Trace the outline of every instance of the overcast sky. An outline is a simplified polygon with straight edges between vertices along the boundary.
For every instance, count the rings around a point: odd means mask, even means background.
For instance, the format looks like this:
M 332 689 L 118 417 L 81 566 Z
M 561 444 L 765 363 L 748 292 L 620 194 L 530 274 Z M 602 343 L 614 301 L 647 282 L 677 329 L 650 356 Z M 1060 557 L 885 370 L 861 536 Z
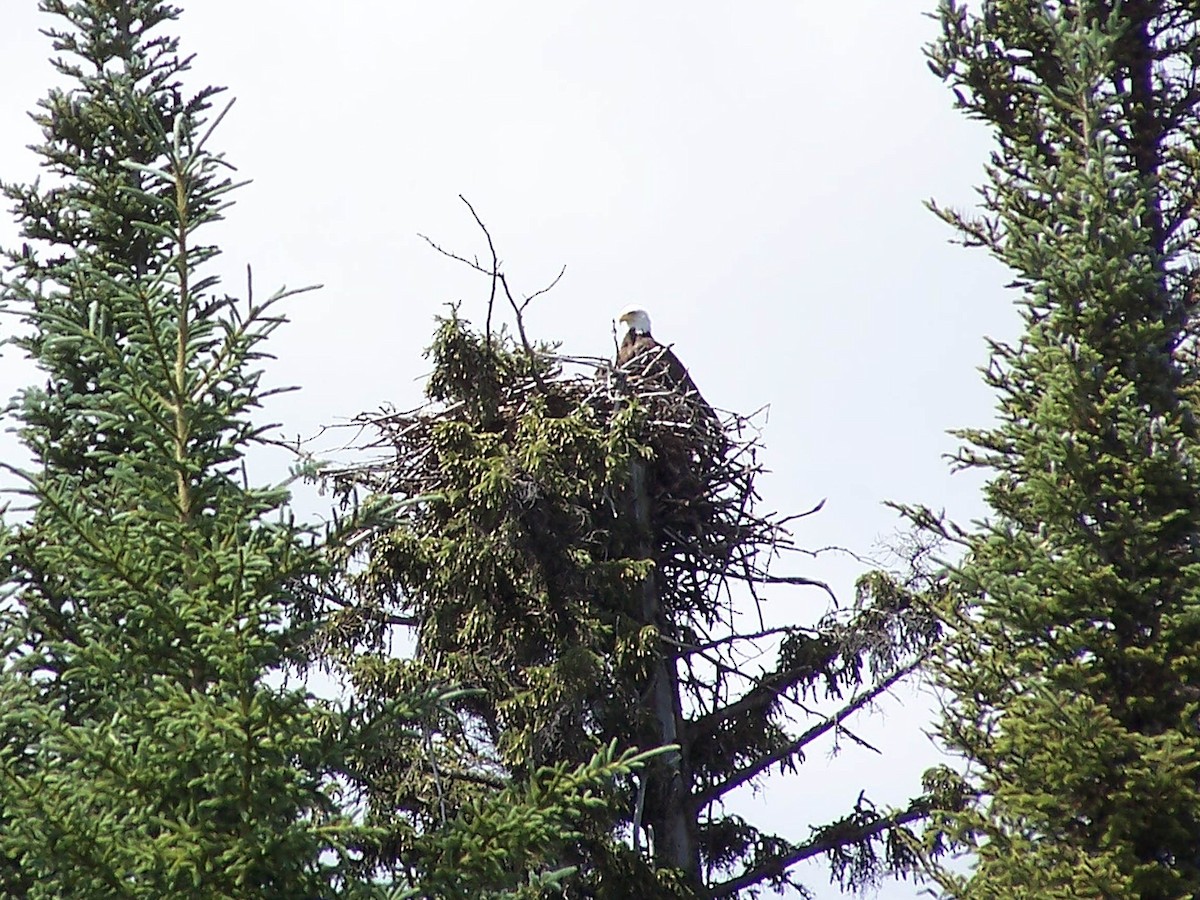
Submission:
M 274 341 L 273 382 L 302 386 L 269 409 L 288 435 L 305 435 L 385 402 L 409 407 L 419 402 L 433 317 L 458 300 L 465 316 L 481 322 L 487 284 L 430 250 L 418 233 L 469 256 L 487 250 L 458 195 L 466 195 L 489 226 L 514 286 L 530 293 L 567 268 L 560 285 L 531 308 L 527 322 L 537 338 L 560 340 L 567 352 L 603 356 L 612 350 L 611 319 L 630 302 L 650 310 L 658 339 L 671 343 L 713 405 L 746 413 L 767 405 L 765 504 L 793 512 L 827 499 L 825 511 L 802 522 L 795 536 L 806 547 L 837 545 L 870 555 L 900 524 L 883 500 L 919 501 L 966 518 L 980 515 L 977 476 L 950 476 L 943 455 L 955 446 L 946 429 L 987 423 L 994 403 L 975 370 L 986 358 L 983 336 L 1013 335 L 1016 321 L 1002 269 L 982 255 L 948 244 L 949 230 L 921 205 L 926 198 L 968 207 L 989 148 L 987 133 L 951 109 L 951 95 L 927 70 L 920 48 L 935 34 L 931 0 L 675 2 L 540 0 L 519 3 L 271 0 L 187 2 L 178 30 L 185 51 L 198 54 L 190 85 L 223 84 L 238 101 L 212 143 L 252 181 L 225 222 L 207 236 L 223 246 L 227 290 L 238 291 L 248 262 L 260 292 L 278 286 L 325 285 L 290 306 L 291 323 Z M 882 802 L 903 803 L 938 756 L 926 737 L 927 701 L 907 693 L 864 722 L 861 730 L 886 751 L 883 757 L 848 748 L 831 760 L 822 752 L 743 807 L 794 837 L 851 805 L 861 789 Z M 35 129 L 25 116 L 53 78 L 35 0 L 5 0 L 0 61 L 0 179 L 32 178 Z M 844 556 L 814 560 L 803 574 L 828 579 L 846 602 L 864 565 Z M 776 616 L 809 622 L 825 608 L 820 594 L 787 591 L 770 600 Z M 10 353 L 0 362 L 0 395 L 9 396 L 30 378 Z M 820 868 L 805 871 L 820 898 L 837 896 Z M 917 897 L 914 886 L 886 884 L 883 900 Z M 322 501 L 306 494 L 297 501 L 305 513 L 319 513 Z M 10 244 L 16 230 L 0 219 L 0 243 Z

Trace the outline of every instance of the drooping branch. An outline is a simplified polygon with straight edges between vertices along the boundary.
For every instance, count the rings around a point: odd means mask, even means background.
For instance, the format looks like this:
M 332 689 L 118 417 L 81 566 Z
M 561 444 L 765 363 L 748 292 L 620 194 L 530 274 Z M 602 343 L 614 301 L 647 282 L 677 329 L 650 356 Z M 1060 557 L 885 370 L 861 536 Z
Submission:
M 714 899 L 733 896 L 739 891 L 761 883 L 769 879 L 782 877 L 790 868 L 801 862 L 852 844 L 860 844 L 878 837 L 888 831 L 901 828 L 928 816 L 928 811 L 923 803 L 916 803 L 904 811 L 878 817 L 872 821 L 854 827 L 826 829 L 816 840 L 797 846 L 789 852 L 768 861 L 734 878 L 710 887 L 704 896 Z
M 823 721 L 809 728 L 794 740 L 772 752 L 759 757 L 731 774 L 723 781 L 698 792 L 694 797 L 694 802 L 699 808 L 718 799 L 762 774 L 772 766 L 793 758 L 813 741 L 838 728 L 845 719 L 878 699 L 915 671 L 921 662 L 917 661 L 899 669 L 867 690 L 861 692 Z

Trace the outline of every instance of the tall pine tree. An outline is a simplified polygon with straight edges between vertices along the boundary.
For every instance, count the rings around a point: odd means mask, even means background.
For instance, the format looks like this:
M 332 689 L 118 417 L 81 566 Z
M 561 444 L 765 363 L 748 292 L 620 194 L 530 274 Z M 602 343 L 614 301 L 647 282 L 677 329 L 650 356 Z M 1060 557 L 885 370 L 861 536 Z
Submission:
M 409 805 L 430 821 L 501 785 L 525 782 L 541 765 L 580 764 L 600 747 L 671 748 L 638 774 L 615 782 L 610 804 L 581 821 L 572 860 L 580 869 L 568 896 L 584 898 L 745 896 L 763 887 L 793 887 L 797 862 L 825 856 L 844 885 L 860 887 L 913 862 L 905 825 L 924 814 L 920 802 L 889 812 L 864 799 L 833 822 L 812 823 L 809 833 L 791 841 L 728 810 L 727 800 L 776 769 L 794 771 L 823 737 L 855 741 L 852 717 L 915 668 L 937 627 L 908 591 L 896 590 L 830 615 L 814 627 L 762 624 L 760 603 L 815 582 L 770 568 L 773 561 L 795 557 L 781 517 L 758 510 L 756 442 L 719 429 L 711 414 L 650 373 L 610 369 L 575 371 L 549 347 L 530 344 L 519 314 L 524 301 L 511 297 L 517 335 L 492 328 L 492 309 L 480 331 L 454 314 L 442 322 L 430 351 L 429 403 L 420 409 L 363 416 L 361 424 L 378 433 L 372 461 L 344 473 L 339 485 L 347 500 L 369 492 L 406 502 L 396 524 L 363 536 L 364 565 L 353 579 L 358 595 L 328 632 L 333 656 L 349 662 L 363 696 L 387 697 L 432 677 L 477 688 L 439 732 L 439 780 L 431 779 L 418 758 L 382 741 L 376 749 L 370 820 L 386 829 L 396 804 Z M 416 657 L 398 659 L 392 649 L 395 628 L 416 626 Z M 494 300 L 508 294 L 507 278 L 496 271 Z
M 999 397 L 997 425 L 964 433 L 959 465 L 987 470 L 990 519 L 967 533 L 938 522 L 924 509 L 913 513 L 965 547 L 964 560 L 949 572 L 952 602 L 944 611 L 953 631 L 936 671 L 948 699 L 940 737 L 966 761 L 965 773 L 931 772 L 946 801 L 931 839 L 972 850 L 976 866 L 968 877 L 937 872 L 951 896 L 966 898 L 1189 897 L 1200 893 L 1200 467 L 1196 429 L 1197 372 L 1193 323 L 1195 218 L 1200 188 L 1196 73 L 1200 60 L 1200 10 L 1180 0 L 1029 3 L 1024 0 L 986 0 L 975 12 L 953 0 L 938 9 L 942 33 L 929 52 L 933 70 L 952 86 L 962 110 L 991 127 L 996 140 L 977 216 L 938 209 L 968 244 L 986 248 L 1013 271 L 1025 330 L 1015 345 L 993 342 L 985 379 Z
M 51 185 L 6 185 L 27 244 L 11 255 L 3 298 L 25 326 L 19 343 L 45 375 L 45 387 L 26 389 L 14 408 L 34 469 L 9 469 L 29 507 L 6 535 L 7 606 L 0 705 L 0 874 L 5 895 L 37 897 L 166 896 L 315 896 L 352 884 L 343 843 L 361 832 L 339 808 L 332 778 L 352 746 L 345 716 L 265 679 L 299 657 L 305 632 L 287 624 L 289 593 L 326 565 L 313 541 L 285 515 L 286 490 L 245 485 L 241 457 L 261 436 L 250 415 L 260 403 L 262 343 L 281 321 L 273 310 L 281 294 L 262 302 L 221 297 L 203 267 L 217 252 L 197 240 L 199 231 L 220 216 L 233 185 L 222 159 L 205 148 L 204 118 L 213 88 L 185 100 L 180 79 L 188 66 L 162 28 L 178 11 L 160 1 L 45 4 L 61 24 L 50 32 L 69 86 L 51 92 L 36 116 L 45 137 L 38 149 Z

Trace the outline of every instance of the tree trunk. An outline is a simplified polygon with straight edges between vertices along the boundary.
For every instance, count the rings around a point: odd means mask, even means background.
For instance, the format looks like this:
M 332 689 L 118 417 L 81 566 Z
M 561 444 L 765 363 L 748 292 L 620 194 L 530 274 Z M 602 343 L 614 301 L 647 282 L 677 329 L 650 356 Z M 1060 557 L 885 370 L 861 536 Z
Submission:
M 650 737 L 658 746 L 676 744 L 681 749 L 660 757 L 644 774 L 647 780 L 645 825 L 652 835 L 654 858 L 659 865 L 682 870 L 696 887 L 701 884 L 699 861 L 694 836 L 694 821 L 682 726 L 682 713 L 675 657 L 664 650 L 665 645 L 660 642 L 659 656 L 653 667 L 652 680 L 647 695 L 649 719 L 653 732 Z M 639 460 L 633 463 L 631 477 L 634 516 L 639 532 L 638 554 L 643 558 L 653 559 L 656 544 L 653 533 L 648 463 Z M 640 585 L 642 622 L 664 631 L 656 574 L 653 569 Z

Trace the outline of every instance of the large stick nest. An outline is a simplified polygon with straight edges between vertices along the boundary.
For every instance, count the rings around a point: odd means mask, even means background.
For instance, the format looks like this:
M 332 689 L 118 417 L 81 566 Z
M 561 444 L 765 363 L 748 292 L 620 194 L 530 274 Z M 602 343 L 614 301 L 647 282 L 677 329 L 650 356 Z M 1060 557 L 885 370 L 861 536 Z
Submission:
M 761 473 L 759 432 L 750 418 L 728 413 L 718 416 L 698 394 L 685 395 L 645 360 L 620 368 L 605 360 L 562 356 L 543 348 L 520 347 L 499 349 L 502 338 L 472 334 L 456 319 L 445 323 L 434 351 L 436 366 L 429 386 L 430 402 L 405 412 L 389 409 L 358 416 L 353 423 L 372 436 L 364 446 L 374 458 L 336 473 L 335 482 L 343 496 L 362 490 L 413 503 L 407 514 L 420 531 L 424 498 L 443 496 L 449 486 L 447 464 L 436 436 L 449 426 L 464 425 L 485 431 L 515 448 L 526 416 L 533 414 L 566 417 L 583 414 L 601 426 L 630 428 L 648 474 L 650 534 L 637 542 L 654 562 L 661 609 L 669 619 L 689 621 L 691 634 L 674 634 L 675 640 L 703 638 L 718 621 L 730 625 L 734 602 L 733 583 L 745 584 L 757 604 L 756 586 L 775 581 L 818 584 L 802 578 L 772 578 L 769 564 L 783 550 L 794 549 L 783 518 L 757 512 L 756 479 Z M 547 521 L 538 523 L 539 499 L 556 490 L 515 454 L 505 474 L 511 500 L 530 529 L 553 537 L 561 527 L 547 511 Z M 618 491 L 594 501 L 608 506 L 612 518 L 629 520 L 631 499 Z

